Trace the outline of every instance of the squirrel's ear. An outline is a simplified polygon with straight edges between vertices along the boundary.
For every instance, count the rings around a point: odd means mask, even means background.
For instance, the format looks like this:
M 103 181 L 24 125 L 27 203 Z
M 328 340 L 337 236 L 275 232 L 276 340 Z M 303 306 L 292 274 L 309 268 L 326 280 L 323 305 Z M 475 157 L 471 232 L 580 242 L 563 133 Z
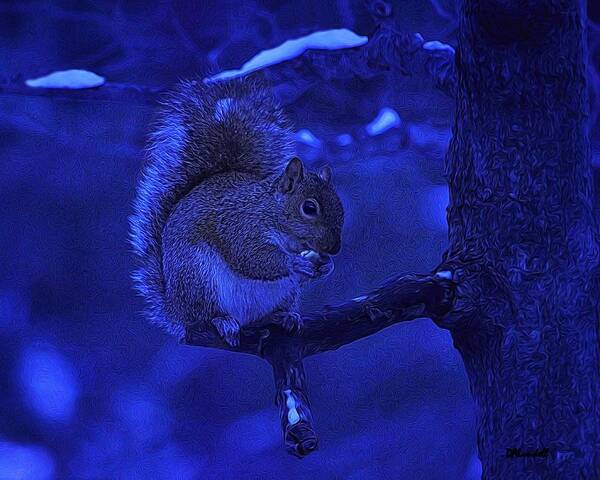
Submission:
M 281 176 L 279 180 L 279 190 L 284 193 L 290 193 L 294 191 L 298 184 L 304 177 L 304 166 L 302 162 L 298 157 L 293 157 L 288 163 L 283 174 Z
M 319 177 L 324 181 L 328 183 L 331 181 L 332 174 L 332 170 L 330 166 L 328 165 L 324 165 L 319 171 Z

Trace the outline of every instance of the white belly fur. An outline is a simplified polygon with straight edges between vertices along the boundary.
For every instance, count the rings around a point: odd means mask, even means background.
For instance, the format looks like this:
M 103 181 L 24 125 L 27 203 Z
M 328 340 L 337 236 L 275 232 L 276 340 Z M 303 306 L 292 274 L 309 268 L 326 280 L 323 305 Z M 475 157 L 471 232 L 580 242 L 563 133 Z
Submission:
M 257 320 L 274 311 L 282 302 L 296 287 L 296 283 L 293 278 L 287 277 L 283 279 L 274 281 L 266 281 L 244 278 L 233 272 L 219 254 L 213 250 L 212 252 L 213 258 L 208 263 L 213 271 L 207 272 L 214 283 L 213 287 L 217 294 L 217 301 L 221 310 L 237 320 L 240 325 L 246 325 Z

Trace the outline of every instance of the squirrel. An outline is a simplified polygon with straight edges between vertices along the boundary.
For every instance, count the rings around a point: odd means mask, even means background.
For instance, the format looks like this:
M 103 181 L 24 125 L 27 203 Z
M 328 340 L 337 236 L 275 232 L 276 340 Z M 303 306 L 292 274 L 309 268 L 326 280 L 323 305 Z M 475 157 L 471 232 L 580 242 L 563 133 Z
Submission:
M 332 255 L 339 253 L 344 214 L 342 204 L 332 183 L 331 170 L 327 165 L 316 172 L 308 171 L 301 160 L 294 155 L 294 137 L 292 126 L 272 94 L 262 81 L 239 78 L 225 81 L 183 81 L 166 98 L 150 138 L 147 159 L 137 187 L 133 214 L 130 218 L 131 244 L 141 263 L 133 277 L 136 289 L 145 298 L 149 318 L 180 338 L 191 325 L 204 331 L 212 329 L 231 347 L 239 346 L 241 327 L 262 322 L 277 323 L 290 332 L 298 332 L 302 326 L 301 316 L 296 312 L 300 291 L 307 281 L 327 276 L 333 269 Z

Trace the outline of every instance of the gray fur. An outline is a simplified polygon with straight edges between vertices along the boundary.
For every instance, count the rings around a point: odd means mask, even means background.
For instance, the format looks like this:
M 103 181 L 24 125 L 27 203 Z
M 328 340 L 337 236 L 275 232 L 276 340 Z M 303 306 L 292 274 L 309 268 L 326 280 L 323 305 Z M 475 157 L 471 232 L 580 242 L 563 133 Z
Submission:
M 293 313 L 302 283 L 332 270 L 329 262 L 312 262 L 301 256 L 300 251 L 311 249 L 323 254 L 320 258 L 325 259 L 327 252 L 335 254 L 339 249 L 343 211 L 330 179 L 306 172 L 298 158 L 291 161 L 293 140 L 292 131 L 279 107 L 264 87 L 255 81 L 239 80 L 205 85 L 185 81 L 167 101 L 151 141 L 148 161 L 138 187 L 134 214 L 131 219 L 132 243 L 142 263 L 134 278 L 137 289 L 146 299 L 150 318 L 181 337 L 186 326 L 193 323 L 199 328 L 216 328 L 232 345 L 236 340 L 233 326 L 253 323 L 274 312 L 281 312 L 282 323 L 290 328 L 290 319 L 299 318 Z M 309 197 L 320 204 L 320 218 L 305 218 L 301 213 L 302 204 Z

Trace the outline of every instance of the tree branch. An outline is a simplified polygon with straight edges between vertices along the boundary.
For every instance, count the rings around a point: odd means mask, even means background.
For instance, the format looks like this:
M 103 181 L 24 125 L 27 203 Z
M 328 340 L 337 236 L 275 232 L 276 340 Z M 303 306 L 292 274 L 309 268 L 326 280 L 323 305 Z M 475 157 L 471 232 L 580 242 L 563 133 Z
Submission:
M 433 81 L 434 86 L 450 96 L 454 95 L 457 80 L 454 61 L 455 50 L 450 46 L 436 41 L 426 42 L 420 34 L 408 34 L 399 32 L 386 24 L 377 28 L 363 47 L 331 51 L 323 50 L 309 50 L 298 58 L 269 67 L 264 74 L 271 82 L 282 101 L 287 104 L 291 103 L 315 83 L 322 81 L 329 81 L 333 79 L 370 78 L 383 72 L 392 72 L 397 75 L 406 77 L 420 75 Z
M 326 307 L 322 312 L 303 315 L 304 326 L 298 334 L 291 334 L 278 325 L 266 323 L 263 327 L 245 327 L 242 331 L 240 346 L 232 347 L 222 340 L 215 330 L 199 330 L 189 326 L 182 343 L 187 345 L 217 348 L 264 357 L 269 345 L 276 344 L 297 351 L 300 358 L 335 349 L 375 333 L 396 323 L 426 317 L 432 318 L 435 322 L 445 316 L 451 309 L 453 304 L 455 283 L 440 276 L 409 274 L 395 278 L 367 295 L 359 297 L 336 307 Z
M 121 103 L 155 106 L 160 96 L 166 92 L 166 89 L 154 87 L 131 84 L 127 84 L 107 82 L 101 86 L 93 88 L 83 89 L 34 88 L 29 87 L 25 85 L 24 80 L 21 77 L 0 83 L 0 95 L 33 96 L 52 98 L 71 101 L 92 102 Z
M 279 410 L 284 440 L 288 452 L 295 456 L 302 457 L 317 449 L 318 445 L 317 437 L 312 425 L 312 417 L 305 379 L 305 375 L 301 352 L 298 348 L 290 348 L 285 344 L 277 344 L 272 342 L 265 352 L 265 357 L 271 364 L 273 368 L 276 391 L 276 396 L 275 400 Z
M 336 50 L 309 50 L 299 57 L 257 71 L 268 79 L 283 104 L 291 104 L 308 89 L 319 82 L 335 79 L 356 78 L 370 78 L 383 72 L 391 72 L 403 76 L 423 75 L 432 79 L 435 87 L 450 95 L 455 95 L 456 75 L 454 64 L 454 49 L 450 46 L 436 41 L 426 42 L 420 34 L 405 34 L 386 26 L 381 26 L 371 36 L 367 44 L 361 47 Z M 0 94 L 50 97 L 78 101 L 97 101 L 154 105 L 166 88 L 107 82 L 99 87 L 87 89 L 57 89 L 31 88 L 25 85 L 23 78 L 18 77 L 0 83 Z
M 260 327 L 247 327 L 242 330 L 240 346 L 233 347 L 224 342 L 214 330 L 207 331 L 189 327 L 182 344 L 217 348 L 260 356 L 268 361 L 273 366 L 276 389 L 276 403 L 279 409 L 284 438 L 289 452 L 300 457 L 308 454 L 317 448 L 318 441 L 312 425 L 312 417 L 304 373 L 303 358 L 322 352 L 332 350 L 378 332 L 396 323 L 424 317 L 429 317 L 438 322 L 453 308 L 455 284 L 442 274 L 432 275 L 406 275 L 395 278 L 366 296 L 358 297 L 335 308 L 327 307 L 322 312 L 303 316 L 304 326 L 298 334 L 291 334 L 277 325 L 267 323 Z

